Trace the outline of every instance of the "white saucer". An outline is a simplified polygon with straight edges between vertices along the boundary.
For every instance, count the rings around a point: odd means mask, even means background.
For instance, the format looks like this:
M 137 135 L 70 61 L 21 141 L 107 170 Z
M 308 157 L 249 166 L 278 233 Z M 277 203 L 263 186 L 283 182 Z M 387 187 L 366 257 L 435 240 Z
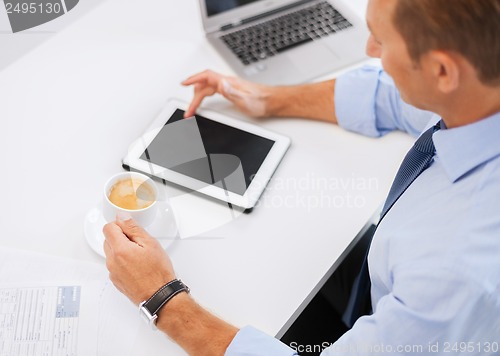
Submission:
M 169 204 L 165 202 L 157 202 L 159 203 L 157 216 L 152 225 L 146 228 L 147 231 L 159 241 L 163 248 L 166 248 L 172 244 L 174 240 L 178 238 L 178 231 L 175 217 Z M 104 237 L 102 230 L 106 222 L 103 216 L 101 204 L 90 210 L 86 215 L 84 225 L 84 232 L 86 240 L 90 247 L 98 254 L 103 257 L 105 257 L 104 251 L 103 249 Z

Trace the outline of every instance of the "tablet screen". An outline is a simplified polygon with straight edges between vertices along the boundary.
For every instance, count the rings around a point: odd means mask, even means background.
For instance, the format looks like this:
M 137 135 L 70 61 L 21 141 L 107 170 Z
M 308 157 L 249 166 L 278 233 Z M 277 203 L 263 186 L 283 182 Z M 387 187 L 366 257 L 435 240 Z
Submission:
M 253 178 L 257 173 L 274 144 L 274 141 L 209 119 L 198 115 L 191 119 L 183 119 L 184 111 L 177 109 L 172 116 L 162 128 L 141 156 L 141 158 L 154 164 L 188 176 L 204 183 L 218 186 L 226 190 L 243 196 Z

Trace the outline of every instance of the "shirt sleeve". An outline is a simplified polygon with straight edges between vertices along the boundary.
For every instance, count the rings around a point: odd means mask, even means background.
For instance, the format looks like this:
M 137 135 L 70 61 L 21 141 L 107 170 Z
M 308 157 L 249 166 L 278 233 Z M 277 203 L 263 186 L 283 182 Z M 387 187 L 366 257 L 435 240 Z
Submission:
M 379 66 L 367 65 L 357 70 L 349 72 L 337 78 L 335 88 L 335 100 L 336 114 L 339 125 L 348 130 L 356 132 L 367 136 L 376 137 L 382 136 L 394 130 L 404 131 L 415 137 L 421 133 L 434 114 L 430 112 L 418 109 L 404 102 L 401 98 L 392 78 Z
M 262 355 L 285 356 L 293 356 L 298 355 L 294 350 L 278 340 L 250 326 L 247 326 L 239 331 L 227 349 L 225 355 L 228 356 L 255 356 Z

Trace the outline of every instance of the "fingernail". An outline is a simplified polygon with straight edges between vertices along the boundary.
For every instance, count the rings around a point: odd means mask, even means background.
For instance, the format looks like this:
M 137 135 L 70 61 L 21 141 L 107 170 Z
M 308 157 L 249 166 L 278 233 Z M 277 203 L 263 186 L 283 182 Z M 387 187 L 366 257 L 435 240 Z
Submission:
M 116 220 L 119 221 L 127 221 L 132 219 L 131 215 L 129 213 L 123 212 L 118 212 L 116 215 Z

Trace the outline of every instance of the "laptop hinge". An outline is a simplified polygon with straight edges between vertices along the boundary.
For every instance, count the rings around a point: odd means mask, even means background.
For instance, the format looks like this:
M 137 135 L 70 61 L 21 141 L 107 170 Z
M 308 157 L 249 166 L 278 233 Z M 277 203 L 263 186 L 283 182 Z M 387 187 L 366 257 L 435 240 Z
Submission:
M 220 30 L 221 31 L 225 31 L 231 29 L 240 25 L 244 23 L 244 20 L 238 19 L 228 24 L 227 24 L 221 27 Z
M 241 25 L 245 24 L 267 17 L 286 10 L 311 2 L 311 0 L 302 0 L 286 5 L 263 13 L 258 15 L 253 16 L 243 19 L 238 19 L 220 27 L 220 31 L 225 31 Z

